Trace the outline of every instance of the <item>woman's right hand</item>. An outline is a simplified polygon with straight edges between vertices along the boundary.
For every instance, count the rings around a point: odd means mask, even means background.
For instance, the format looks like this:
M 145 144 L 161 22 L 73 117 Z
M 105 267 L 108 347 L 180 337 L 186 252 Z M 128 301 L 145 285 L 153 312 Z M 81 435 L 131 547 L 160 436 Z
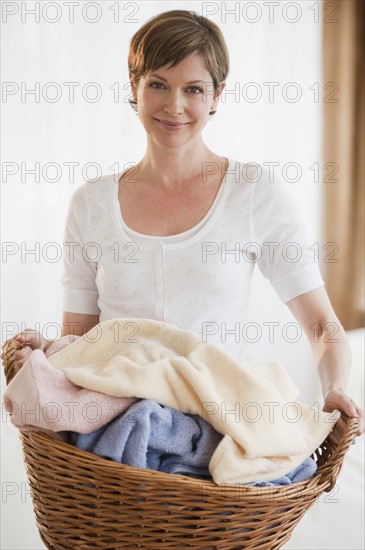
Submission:
M 33 350 L 38 349 L 45 351 L 52 342 L 45 339 L 41 334 L 41 333 L 33 329 L 25 329 L 25 330 L 16 335 L 13 339 L 23 344 L 23 347 L 20 349 L 15 351 L 13 355 L 13 364 L 14 372 L 17 373 L 29 357 Z M 4 344 L 2 345 L 3 351 L 1 355 L 1 359 L 4 360 Z

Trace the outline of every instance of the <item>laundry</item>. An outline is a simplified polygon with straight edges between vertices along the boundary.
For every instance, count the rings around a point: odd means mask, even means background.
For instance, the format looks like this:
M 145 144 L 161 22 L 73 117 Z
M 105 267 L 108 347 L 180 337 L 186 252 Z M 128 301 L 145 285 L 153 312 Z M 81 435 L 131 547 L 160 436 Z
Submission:
M 108 424 L 89 434 L 81 434 L 71 433 L 69 441 L 80 449 L 91 452 L 105 458 L 135 467 L 152 469 L 168 473 L 175 473 L 200 477 L 210 477 L 208 467 L 212 454 L 223 436 L 217 432 L 210 424 L 198 415 L 189 415 L 168 407 L 164 407 L 152 400 L 146 399 L 140 401 L 129 407 L 127 411 L 116 418 Z
M 152 400 L 147 399 L 140 401 L 129 407 L 127 411 L 117 417 L 106 425 L 91 433 L 85 434 L 70 433 L 68 442 L 85 451 L 91 452 L 101 457 L 132 466 L 160 471 L 167 473 L 185 475 L 210 479 L 210 475 L 208 467 L 210 459 L 213 453 L 223 436 L 214 430 L 211 425 L 198 415 L 189 415 L 168 407 L 164 407 Z M 284 476 L 272 481 L 260 481 L 249 484 L 255 486 L 264 486 L 287 485 L 303 481 L 312 477 L 317 468 L 316 462 L 311 458 L 307 458 L 298 466 Z
M 134 397 L 154 400 L 163 405 L 190 414 L 199 414 L 218 432 L 224 435 L 213 454 L 209 464 L 209 472 L 216 483 L 243 483 L 276 479 L 287 474 L 302 463 L 326 438 L 339 417 L 339 412 L 330 415 L 317 411 L 315 416 L 309 405 L 295 401 L 298 394 L 296 387 L 283 366 L 277 363 L 269 363 L 253 366 L 246 362 L 240 362 L 213 343 L 203 343 L 197 334 L 177 328 L 173 325 L 148 319 L 128 319 L 105 320 L 73 343 L 48 358 L 53 367 L 64 372 L 70 381 L 79 386 L 115 397 Z M 134 327 L 133 338 L 130 327 Z
M 88 433 L 94 431 L 125 411 L 129 406 L 136 402 L 136 398 L 115 397 L 96 391 L 83 388 L 70 382 L 63 371 L 55 369 L 48 361 L 48 357 L 64 348 L 75 340 L 75 336 L 64 336 L 50 346 L 44 354 L 41 350 L 34 350 L 20 370 L 8 385 L 3 397 L 6 411 L 11 414 L 11 422 L 21 430 L 37 430 L 56 435 L 63 439 L 65 434 L 58 433 L 64 431 L 74 431 L 80 433 Z
M 66 377 L 65 372 L 54 368 L 48 359 L 81 338 L 72 336 L 65 336 L 51 345 L 44 354 L 39 350 L 33 351 L 28 360 L 9 385 L 4 395 L 6 409 L 12 413 L 12 422 L 21 429 L 39 429 L 53 434 L 83 450 L 132 466 L 205 478 L 210 478 L 211 458 L 223 440 L 228 442 L 228 450 L 232 439 L 219 432 L 206 420 L 197 414 L 191 414 L 160 404 L 153 400 L 133 397 L 116 397 L 75 385 Z M 280 477 L 265 480 L 259 477 L 247 483 L 258 486 L 283 485 L 295 483 L 312 477 L 317 467 L 314 460 L 307 458 L 294 468 Z M 236 410 L 229 410 L 227 406 L 226 412 L 236 418 Z M 225 464 L 220 463 L 218 454 L 218 467 L 222 468 Z

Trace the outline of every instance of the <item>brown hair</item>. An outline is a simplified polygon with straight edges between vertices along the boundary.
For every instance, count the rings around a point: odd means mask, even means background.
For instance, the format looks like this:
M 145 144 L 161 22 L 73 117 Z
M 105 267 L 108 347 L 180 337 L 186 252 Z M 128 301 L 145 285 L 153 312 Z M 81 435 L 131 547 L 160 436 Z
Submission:
M 215 91 L 217 91 L 218 84 L 226 79 L 229 69 L 229 56 L 225 40 L 219 27 L 213 22 L 193 11 L 181 10 L 171 10 L 160 14 L 147 21 L 134 35 L 131 40 L 128 61 L 128 68 L 133 77 L 134 84 L 138 85 L 140 78 L 149 72 L 168 64 L 174 67 L 188 56 L 199 53 L 204 57 L 207 67 L 212 77 Z

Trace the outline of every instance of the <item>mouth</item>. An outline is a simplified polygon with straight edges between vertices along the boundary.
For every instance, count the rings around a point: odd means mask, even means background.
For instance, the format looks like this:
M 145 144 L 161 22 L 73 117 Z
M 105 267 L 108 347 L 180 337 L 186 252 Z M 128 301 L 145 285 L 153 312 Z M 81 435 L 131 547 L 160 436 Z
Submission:
M 165 128 L 172 130 L 178 130 L 183 128 L 190 124 L 189 122 L 184 123 L 182 122 L 173 122 L 165 120 L 157 119 L 155 119 L 156 121 L 160 123 L 160 125 L 164 127 Z

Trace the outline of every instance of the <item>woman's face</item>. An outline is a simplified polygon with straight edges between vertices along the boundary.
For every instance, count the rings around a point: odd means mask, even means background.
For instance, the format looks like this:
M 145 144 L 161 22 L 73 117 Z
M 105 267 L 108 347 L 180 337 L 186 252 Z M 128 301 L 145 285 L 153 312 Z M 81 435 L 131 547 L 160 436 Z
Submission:
M 203 57 L 199 53 L 183 60 L 172 69 L 169 64 L 152 71 L 141 78 L 135 94 L 138 102 L 138 111 L 140 119 L 150 139 L 163 146 L 172 147 L 179 147 L 200 136 L 201 132 L 209 117 L 209 111 L 216 106 L 223 84 L 217 94 L 214 95 L 213 80 L 207 68 Z

